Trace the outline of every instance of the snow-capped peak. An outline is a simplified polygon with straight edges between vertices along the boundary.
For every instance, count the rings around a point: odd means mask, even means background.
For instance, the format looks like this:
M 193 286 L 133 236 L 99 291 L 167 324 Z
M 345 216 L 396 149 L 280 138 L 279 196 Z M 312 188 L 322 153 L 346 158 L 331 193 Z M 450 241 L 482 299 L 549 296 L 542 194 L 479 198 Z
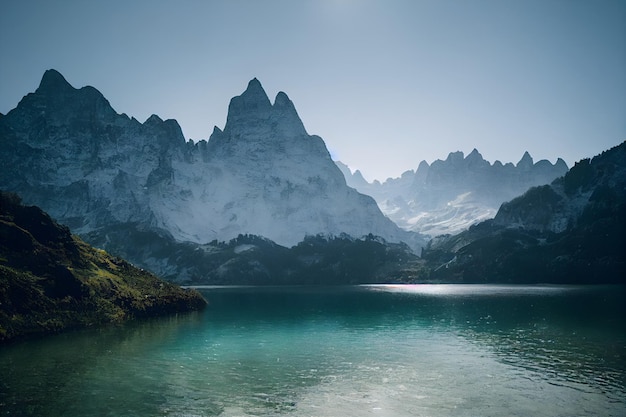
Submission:
M 7 167 L 6 172 L 22 172 L 24 176 L 0 175 L 0 185 L 10 190 L 29 190 L 23 200 L 43 207 L 83 236 L 130 224 L 184 241 L 204 243 L 217 239 L 227 241 L 241 234 L 251 234 L 265 237 L 285 246 L 296 244 L 309 235 L 346 233 L 357 238 L 372 233 L 392 242 L 404 241 L 416 249 L 425 242 L 418 236 L 400 229 L 381 213 L 373 199 L 348 187 L 340 171 L 334 164 L 322 138 L 307 134 L 292 102 L 284 92 L 280 92 L 272 105 L 258 79 L 252 79 L 242 94 L 231 99 L 225 129 L 215 128 L 208 142 L 186 143 L 176 121 L 162 119 L 154 115 L 143 123 L 114 112 L 96 89 L 87 87 L 60 94 L 32 94 L 0 121 L 2 128 L 12 136 L 6 140 L 14 147 L 0 153 L 0 163 Z M 54 71 L 45 76 L 44 87 L 65 80 Z M 36 146 L 39 151 L 23 156 L 22 148 Z M 54 128 L 32 129 L 33 123 Z M 124 240 L 112 244 L 127 245 Z

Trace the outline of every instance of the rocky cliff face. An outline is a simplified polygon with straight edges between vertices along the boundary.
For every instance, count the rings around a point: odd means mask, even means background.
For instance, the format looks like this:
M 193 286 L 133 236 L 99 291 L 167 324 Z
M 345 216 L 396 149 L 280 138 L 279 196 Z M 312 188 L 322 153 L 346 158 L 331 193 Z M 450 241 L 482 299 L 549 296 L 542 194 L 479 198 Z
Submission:
M 390 179 L 382 183 L 376 181 L 372 183 L 366 182 L 358 171 L 352 174 L 343 163 L 338 164 L 346 177 L 348 184 L 360 191 L 374 197 L 382 211 L 402 228 L 434 236 L 457 233 L 480 221 L 494 217 L 501 204 L 521 194 L 531 187 L 548 183 L 567 172 L 568 167 L 561 158 L 554 165 L 545 160 L 535 163 L 527 152 L 517 164 L 496 162 L 492 164 L 484 160 L 482 156 L 477 150 L 473 150 L 467 157 L 461 152 L 450 153 L 446 160 L 437 160 L 430 165 L 422 160 L 416 171 L 406 171 L 400 178 Z
M 626 142 L 591 159 L 584 159 L 576 163 L 564 177 L 557 179 L 548 185 L 531 189 L 523 195 L 502 205 L 494 220 L 494 225 L 520 228 L 542 232 L 560 233 L 577 226 L 588 217 L 582 214 L 599 210 L 599 206 L 605 206 L 600 211 L 604 212 L 618 210 L 626 198 Z
M 17 107 L 0 120 L 0 161 L 5 169 L 0 174 L 0 185 L 5 189 L 18 192 L 27 203 L 41 206 L 57 219 L 69 225 L 75 233 L 85 233 L 116 222 L 139 221 L 156 225 L 156 216 L 150 202 L 162 185 L 171 179 L 171 160 L 184 158 L 186 147 L 180 128 L 175 121 L 162 121 L 154 115 L 143 124 L 124 115 L 118 115 L 100 93 L 92 87 L 85 87 L 78 90 L 70 86 L 58 72 L 51 70 L 46 72 L 37 91 L 26 96 Z
M 431 269 L 430 279 L 458 282 L 481 282 L 624 283 L 626 275 L 626 216 L 626 141 L 620 145 L 593 158 L 580 161 L 564 176 L 547 185 L 532 188 L 520 197 L 502 205 L 494 219 L 479 224 L 460 234 L 432 240 L 423 254 Z
M 26 203 L 39 205 L 75 232 L 105 247 L 117 247 L 131 253 L 130 246 L 137 243 L 127 235 L 124 241 L 118 242 L 120 227 L 130 227 L 138 233 L 155 233 L 164 239 L 200 244 L 215 240 L 226 241 L 242 234 L 259 235 L 286 246 L 294 245 L 309 235 L 338 235 L 342 233 L 357 237 L 372 233 L 392 242 L 404 241 L 417 250 L 424 242 L 418 235 L 401 230 L 382 214 L 373 199 L 347 187 L 341 172 L 332 161 L 322 139 L 308 135 L 290 99 L 281 91 L 272 105 L 258 80 L 252 80 L 243 94 L 232 99 L 224 129 L 215 128 L 208 142 L 187 143 L 177 122 L 153 115 L 143 123 L 113 110 L 106 99 L 93 87 L 74 88 L 55 70 L 45 72 L 38 90 L 24 97 L 18 106 L 0 119 L 0 187 L 20 194 Z M 176 271 L 176 267 L 153 253 L 143 253 L 142 257 L 130 260 L 168 275 Z
M 249 233 L 266 237 L 286 246 L 291 246 L 299 242 L 307 235 L 345 233 L 357 237 L 372 233 L 394 242 L 413 239 L 384 217 L 372 199 L 346 186 L 344 177 L 333 163 L 322 139 L 317 136 L 308 135 L 292 103 L 284 93 L 278 94 L 272 106 L 257 79 L 251 81 L 243 94 L 232 99 L 224 131 L 215 129 L 207 144 L 206 163 L 202 170 L 211 170 L 200 178 L 183 178 L 192 168 L 183 164 L 175 167 L 181 178 L 174 178 L 175 187 L 188 189 L 194 210 L 188 214 L 193 217 L 205 216 L 203 222 L 216 232 L 219 240 L 231 239 L 241 233 Z M 195 241 L 208 241 L 209 232 L 203 240 L 196 236 Z

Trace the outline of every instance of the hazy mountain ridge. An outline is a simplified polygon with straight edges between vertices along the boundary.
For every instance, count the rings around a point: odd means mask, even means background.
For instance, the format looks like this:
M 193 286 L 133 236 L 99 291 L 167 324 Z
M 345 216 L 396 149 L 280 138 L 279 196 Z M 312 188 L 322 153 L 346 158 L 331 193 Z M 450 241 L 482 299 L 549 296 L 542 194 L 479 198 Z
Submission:
M 105 248 L 132 246 L 143 232 L 152 232 L 174 244 L 188 242 L 198 245 L 215 240 L 228 241 L 243 233 L 262 236 L 285 246 L 295 245 L 309 235 L 339 235 L 344 233 L 357 238 L 371 233 L 392 242 L 406 242 L 415 249 L 422 247 L 426 241 L 416 234 L 402 230 L 382 214 L 373 199 L 346 186 L 343 176 L 331 159 L 322 139 L 307 134 L 292 102 L 281 91 L 272 105 L 258 80 L 252 80 L 243 94 L 232 99 L 224 129 L 215 128 L 208 142 L 186 142 L 177 122 L 153 115 L 143 123 L 114 111 L 104 97 L 93 87 L 74 88 L 55 70 L 45 72 L 38 90 L 24 97 L 18 106 L 0 119 L 0 162 L 5 168 L 0 175 L 0 186 L 20 194 L 26 203 L 39 205 L 78 234 Z M 175 264 L 164 264 L 161 258 L 143 252 L 143 258 L 130 258 L 133 262 L 168 276 L 180 272 Z M 108 233 L 119 225 L 134 225 L 124 241 L 116 241 L 120 233 Z
M 91 247 L 72 235 L 67 227 L 58 224 L 36 206 L 21 206 L 18 196 L 0 192 L 0 342 L 28 335 L 57 332 L 68 329 L 121 321 L 129 318 L 153 316 L 199 309 L 205 306 L 206 302 L 198 292 L 181 289 L 102 251 Z
M 619 145 L 591 159 L 585 159 L 575 164 L 566 175 L 555 180 L 551 184 L 530 189 L 525 194 L 502 205 L 494 219 L 479 224 L 460 234 L 433 239 L 422 253 L 431 271 L 429 279 L 457 282 L 491 282 L 612 283 L 624 283 L 626 275 L 626 186 L 626 141 Z
M 382 183 L 375 181 L 371 183 L 367 182 L 359 171 L 352 173 L 344 163 L 336 162 L 346 177 L 347 184 L 362 192 L 374 197 L 382 211 L 402 228 L 433 236 L 457 233 L 480 221 L 494 217 L 501 204 L 521 194 L 531 187 L 548 183 L 567 172 L 568 167 L 560 157 L 554 165 L 544 159 L 535 163 L 527 151 L 517 164 L 496 162 L 492 164 L 485 160 L 475 148 L 467 157 L 461 152 L 451 152 L 445 160 L 437 160 L 430 164 L 423 160 L 416 170 L 406 171 L 400 178 L 390 178 Z
M 0 161 L 6 169 L 0 172 L 0 185 L 24 195 L 28 204 L 39 203 L 93 244 L 107 249 L 161 275 L 181 283 L 256 283 L 261 284 L 447 281 L 452 282 L 613 282 L 623 269 L 623 232 L 624 190 L 623 145 L 591 160 L 578 163 L 565 177 L 547 186 L 532 188 L 523 196 L 503 205 L 493 220 L 480 223 L 457 235 L 440 236 L 429 243 L 420 261 L 403 242 L 415 249 L 425 245 L 423 236 L 400 229 L 381 213 L 374 199 L 348 187 L 340 169 L 348 168 L 332 161 L 321 137 L 308 135 L 291 101 L 281 92 L 272 104 L 257 79 L 252 80 L 242 95 L 232 98 L 224 130 L 215 127 L 209 141 L 186 142 L 177 123 L 153 115 L 143 123 L 113 111 L 104 97 L 90 86 L 75 90 L 56 71 L 47 71 L 37 92 L 27 95 L 17 108 L 0 118 Z M 535 163 L 527 152 L 517 165 L 486 162 L 476 149 L 466 157 L 460 152 L 452 152 L 445 161 L 422 162 L 416 171 L 408 171 L 400 178 L 369 185 L 358 172 L 346 174 L 350 182 L 388 199 L 380 205 L 407 224 L 433 234 L 465 228 L 493 214 L 493 205 L 504 198 L 510 199 L 527 190 L 527 186 L 568 169 L 563 161 Z
M 253 235 L 241 235 L 227 242 L 214 241 L 203 244 L 187 242 L 177 242 L 170 237 L 153 230 L 141 228 L 139 224 L 117 224 L 103 231 L 97 231 L 86 235 L 87 239 L 93 242 L 95 246 L 103 246 L 108 241 L 110 251 L 128 259 L 141 259 L 143 266 L 151 270 L 159 270 L 164 278 L 182 285 L 209 285 L 224 284 L 245 285 L 322 284 L 327 285 L 384 282 L 400 282 L 415 274 L 413 266 L 417 265 L 419 258 L 406 244 L 388 242 L 371 234 L 358 239 L 347 235 L 324 235 L 308 236 L 301 242 L 290 248 L 283 247 L 268 239 Z

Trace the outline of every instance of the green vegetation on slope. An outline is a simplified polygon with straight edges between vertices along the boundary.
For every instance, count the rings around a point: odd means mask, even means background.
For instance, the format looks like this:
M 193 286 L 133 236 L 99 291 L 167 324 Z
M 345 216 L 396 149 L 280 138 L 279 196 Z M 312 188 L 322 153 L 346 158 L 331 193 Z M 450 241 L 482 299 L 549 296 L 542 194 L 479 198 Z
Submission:
M 0 342 L 28 335 L 57 332 L 67 329 L 117 322 L 132 318 L 148 317 L 203 308 L 206 302 L 198 292 L 182 289 L 101 250 L 93 248 L 71 234 L 67 227 L 59 225 L 37 207 L 23 207 L 17 195 L 0 192 Z
M 480 223 L 457 235 L 433 239 L 422 253 L 428 272 L 422 279 L 441 282 L 472 282 L 587 284 L 626 284 L 626 141 L 619 145 L 593 158 L 580 161 L 567 174 L 548 185 L 532 188 L 523 195 L 502 205 L 495 219 Z M 559 222 L 565 226 L 563 230 L 552 231 L 549 226 Z
M 254 235 L 241 235 L 227 242 L 213 241 L 203 245 L 175 241 L 170 237 L 147 230 L 143 230 L 136 224 L 129 223 L 86 235 L 86 239 L 122 257 L 148 260 L 141 266 L 148 269 L 154 267 L 154 263 L 164 262 L 177 265 L 177 270 L 163 277 L 179 284 L 194 285 L 336 285 L 407 281 L 414 275 L 418 258 L 407 245 L 387 242 L 381 238 L 371 235 L 356 239 L 346 235 L 334 236 L 308 236 L 296 246 L 289 248 L 281 246 L 270 240 Z M 134 244 L 121 246 L 110 243 L 126 240 Z

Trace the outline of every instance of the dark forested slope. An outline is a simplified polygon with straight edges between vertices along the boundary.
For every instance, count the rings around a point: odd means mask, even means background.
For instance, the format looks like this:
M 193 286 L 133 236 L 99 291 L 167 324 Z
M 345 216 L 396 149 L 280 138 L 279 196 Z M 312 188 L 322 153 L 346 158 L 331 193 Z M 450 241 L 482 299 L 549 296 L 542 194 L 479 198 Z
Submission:
M 626 142 L 591 159 L 585 159 L 577 163 L 566 175 L 555 180 L 549 185 L 533 188 L 520 197 L 502 205 L 495 218 L 472 227 L 468 231 L 452 236 L 441 237 L 433 240 L 423 254 L 430 268 L 429 279 L 457 282 L 576 283 L 626 283 Z
M 130 318 L 145 317 L 192 310 L 202 308 L 206 303 L 200 294 L 194 291 L 184 290 L 105 252 L 91 247 L 72 235 L 67 227 L 58 224 L 39 208 L 21 206 L 19 197 L 14 194 L 0 192 L 0 342 L 27 335 L 56 332 L 68 329 L 120 321 Z

